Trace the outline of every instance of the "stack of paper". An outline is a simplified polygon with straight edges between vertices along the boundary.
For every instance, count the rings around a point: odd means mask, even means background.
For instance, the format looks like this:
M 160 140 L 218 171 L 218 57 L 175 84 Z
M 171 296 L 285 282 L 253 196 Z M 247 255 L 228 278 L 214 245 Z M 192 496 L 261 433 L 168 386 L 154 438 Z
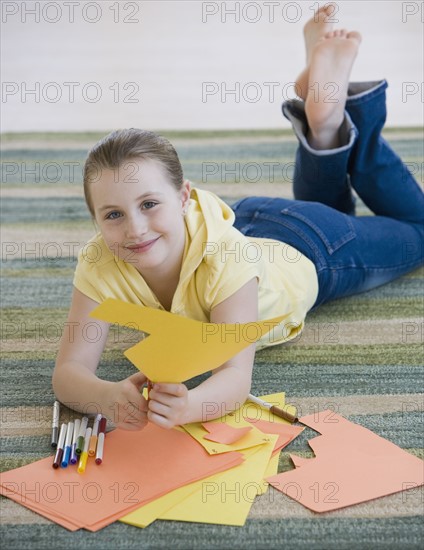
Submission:
M 240 453 L 229 453 L 211 456 L 188 435 L 177 430 L 165 430 L 150 423 L 145 429 L 139 432 L 116 430 L 106 436 L 104 462 L 99 466 L 90 458 L 84 475 L 78 474 L 76 467 L 52 469 L 52 458 L 46 458 L 29 465 L 1 474 L 0 481 L 0 493 L 72 530 L 83 527 L 94 532 L 116 520 L 128 512 L 179 487 L 241 464 L 244 459 Z
M 277 473 L 279 451 L 303 431 L 303 427 L 295 426 L 252 403 L 247 402 L 240 409 L 221 418 L 207 423 L 195 423 L 182 426 L 212 457 L 236 451 L 243 453 L 244 462 L 237 467 L 175 491 L 123 517 L 121 521 L 144 528 L 156 519 L 161 519 L 243 526 L 246 521 L 248 514 L 256 496 L 264 493 L 267 489 L 266 477 Z M 286 407 L 284 401 L 284 393 L 263 396 L 263 399 L 289 411 L 294 413 L 294 407 Z M 215 435 L 215 442 L 208 439 L 212 431 Z
M 188 430 L 196 434 L 196 438 L 181 429 L 165 430 L 150 423 L 140 432 L 116 430 L 106 436 L 104 462 L 99 466 L 89 459 L 85 473 L 78 475 L 76 467 L 52 469 L 53 456 L 0 475 L 0 493 L 71 530 L 82 528 L 95 531 L 118 519 L 142 528 L 158 518 L 243 525 L 256 495 L 261 493 L 268 487 L 263 477 L 276 473 L 277 461 L 273 460 L 273 467 L 269 468 L 271 457 L 288 439 L 280 440 L 278 434 L 281 428 L 291 431 L 292 438 L 303 429 L 276 418 L 271 422 L 269 412 L 258 408 L 255 417 L 261 416 L 260 430 L 252 423 L 245 420 L 243 414 L 252 410 L 252 404 L 247 404 L 237 413 L 209 423 L 187 426 Z M 266 397 L 284 407 L 284 394 Z M 215 441 L 203 439 L 214 430 L 211 426 L 219 427 L 215 432 Z M 207 453 L 208 444 L 218 448 Z M 267 429 L 277 435 L 264 435 Z M 221 442 L 228 440 L 229 433 L 233 437 L 230 443 Z

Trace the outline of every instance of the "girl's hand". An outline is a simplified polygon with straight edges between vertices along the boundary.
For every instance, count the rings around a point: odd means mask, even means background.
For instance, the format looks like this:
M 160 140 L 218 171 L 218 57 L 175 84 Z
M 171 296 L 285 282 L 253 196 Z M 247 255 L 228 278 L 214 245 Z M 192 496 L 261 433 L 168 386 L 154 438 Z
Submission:
M 118 428 L 129 430 L 140 430 L 144 428 L 148 422 L 147 415 L 147 400 L 141 395 L 141 390 L 147 381 L 146 377 L 143 373 L 139 372 L 117 383 L 109 383 L 106 393 L 105 405 L 103 409 L 106 415 L 109 416 L 116 426 Z
M 187 411 L 188 403 L 188 388 L 183 384 L 155 383 L 149 393 L 148 409 L 147 416 L 148 420 L 156 424 L 161 427 L 170 429 L 177 425 L 184 424 L 184 418 Z

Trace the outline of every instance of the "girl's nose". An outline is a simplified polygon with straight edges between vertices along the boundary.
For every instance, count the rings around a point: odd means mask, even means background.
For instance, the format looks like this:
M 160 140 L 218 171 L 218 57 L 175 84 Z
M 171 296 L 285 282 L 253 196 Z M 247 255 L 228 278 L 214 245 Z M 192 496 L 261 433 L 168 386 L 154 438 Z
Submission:
M 132 240 L 136 240 L 147 232 L 147 221 L 144 216 L 140 214 L 137 216 L 127 217 L 127 221 L 125 233 L 127 238 Z

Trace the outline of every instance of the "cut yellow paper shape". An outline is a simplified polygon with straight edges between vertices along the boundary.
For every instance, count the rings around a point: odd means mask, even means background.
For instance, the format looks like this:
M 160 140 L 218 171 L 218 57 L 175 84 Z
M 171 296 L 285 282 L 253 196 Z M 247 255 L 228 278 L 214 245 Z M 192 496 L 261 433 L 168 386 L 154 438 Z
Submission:
M 243 419 L 240 419 L 236 421 L 227 415 L 224 420 L 220 419 L 206 423 L 209 425 L 214 423 L 237 428 L 250 428 L 250 430 L 241 438 L 231 443 L 221 443 L 209 440 L 204 438 L 210 433 L 202 425 L 202 423 L 198 422 L 183 425 L 184 430 L 194 438 L 199 444 L 203 446 L 208 453 L 212 455 L 238 450 L 246 449 L 269 442 L 270 436 L 262 432 Z
M 207 440 L 219 443 L 227 444 L 231 444 L 236 442 L 243 438 L 246 434 L 250 432 L 251 427 L 235 428 L 224 423 L 204 422 L 206 423 L 202 423 L 202 427 L 206 429 L 208 433 L 202 437 Z
M 89 314 L 95 318 L 108 322 L 122 325 L 148 333 L 149 336 L 124 352 L 126 357 L 153 382 L 179 383 L 218 367 L 245 348 L 258 340 L 281 322 L 289 314 L 268 320 L 248 323 L 220 324 L 200 322 L 165 311 L 129 303 L 114 299 L 107 299 Z
M 292 427 L 291 423 L 273 414 L 267 409 L 263 408 L 252 402 L 246 401 L 240 408 L 217 419 L 208 422 L 209 425 L 214 423 L 227 425 L 234 428 L 240 428 L 251 427 L 255 428 L 240 439 L 231 444 L 226 444 L 209 441 L 204 438 L 207 433 L 201 422 L 195 422 L 181 426 L 187 432 L 203 446 L 209 454 L 218 454 L 224 452 L 246 449 L 266 442 L 269 434 L 265 434 L 255 427 L 255 421 L 259 421 L 264 420 L 273 423 L 286 425 Z M 269 395 L 261 398 L 295 414 L 296 412 L 295 406 L 285 405 L 285 394 L 283 393 Z M 218 405 L 210 402 L 205 405 L 205 416 L 216 414 Z M 250 421 L 246 420 L 248 417 Z

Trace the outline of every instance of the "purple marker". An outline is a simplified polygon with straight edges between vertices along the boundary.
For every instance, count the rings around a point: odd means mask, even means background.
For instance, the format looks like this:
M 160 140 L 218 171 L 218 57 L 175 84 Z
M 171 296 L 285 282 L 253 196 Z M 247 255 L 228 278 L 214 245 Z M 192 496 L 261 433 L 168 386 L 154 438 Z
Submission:
M 70 463 L 75 465 L 78 461 L 78 457 L 76 453 L 76 444 L 80 429 L 80 425 L 81 423 L 80 419 L 76 419 L 74 422 L 74 427 L 72 444 L 71 451 Z

